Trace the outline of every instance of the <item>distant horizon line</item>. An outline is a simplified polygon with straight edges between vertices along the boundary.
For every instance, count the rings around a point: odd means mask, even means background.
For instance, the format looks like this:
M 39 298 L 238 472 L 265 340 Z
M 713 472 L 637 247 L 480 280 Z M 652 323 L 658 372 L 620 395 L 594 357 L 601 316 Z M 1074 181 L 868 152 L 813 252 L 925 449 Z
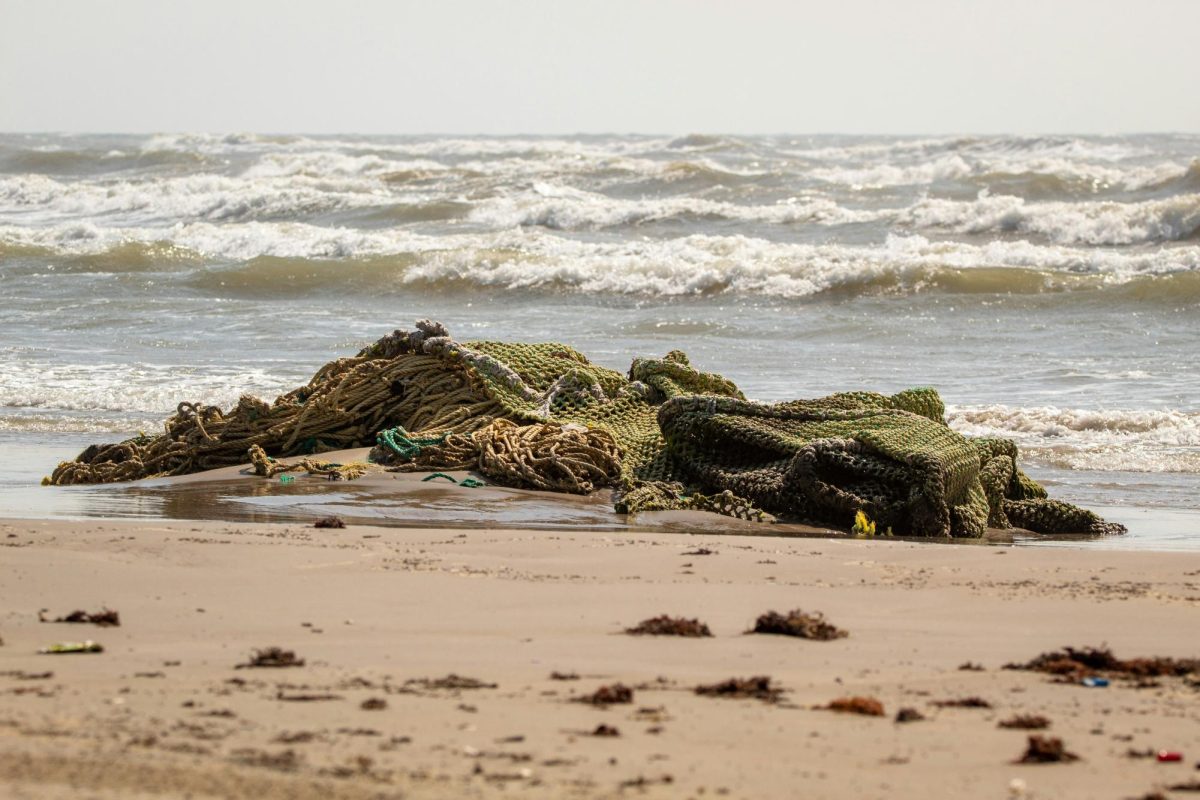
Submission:
M 1150 130 L 1095 132 L 1067 131 L 977 131 L 863 132 L 836 131 L 778 132 L 688 131 L 684 132 L 643 131 L 502 132 L 470 132 L 456 131 L 403 132 L 327 131 L 228 129 L 164 129 L 137 130 L 56 130 L 10 129 L 0 130 L 0 136 L 20 135 L 79 136 L 193 135 L 233 136 L 240 135 L 269 136 L 310 136 L 315 137 L 340 136 L 473 137 L 594 137 L 604 136 L 627 137 L 665 137 L 684 138 L 693 136 L 716 137 L 812 137 L 829 136 L 858 137 L 884 136 L 903 137 L 1030 137 L 1053 136 L 1095 137 L 1146 136 L 1198 136 L 1200 131 L 1172 130 Z

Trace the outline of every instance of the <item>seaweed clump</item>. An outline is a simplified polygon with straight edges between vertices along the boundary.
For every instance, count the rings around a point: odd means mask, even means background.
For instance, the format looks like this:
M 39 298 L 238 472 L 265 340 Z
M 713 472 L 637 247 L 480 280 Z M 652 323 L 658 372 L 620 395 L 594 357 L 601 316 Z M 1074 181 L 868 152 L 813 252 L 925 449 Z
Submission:
M 868 716 L 883 716 L 885 712 L 883 704 L 876 698 L 864 696 L 854 696 L 835 699 L 822 708 L 839 713 L 850 713 Z
M 249 660 L 245 663 L 236 665 L 235 669 L 252 668 L 274 668 L 301 667 L 305 665 L 305 660 L 296 656 L 295 652 L 277 647 L 268 647 L 254 651 Z
M 988 701 L 982 698 L 975 696 L 970 697 L 934 701 L 930 704 L 939 708 L 981 708 L 988 709 L 992 708 L 992 704 Z
M 632 635 L 670 636 L 695 637 L 713 637 L 708 625 L 696 619 L 688 619 L 681 617 L 671 617 L 667 615 L 662 615 L 644 620 L 637 625 L 626 629 L 625 633 Z
M 493 689 L 498 688 L 498 684 L 484 681 L 452 673 L 442 678 L 432 679 L 426 678 L 406 680 L 405 686 L 416 686 L 429 690 L 447 690 L 451 691 L 485 689 Z
M 1064 680 L 1072 682 L 1102 673 L 1116 676 L 1138 678 L 1161 677 L 1181 677 L 1200 672 L 1200 659 L 1179 659 L 1158 656 L 1144 658 L 1120 659 L 1107 647 L 1096 648 L 1088 647 L 1079 649 L 1067 647 L 1062 651 L 1046 652 L 1025 663 L 1012 663 L 1005 665 L 1004 669 L 1034 671 L 1058 676 Z
M 795 609 L 784 615 L 772 610 L 759 616 L 751 633 L 784 635 L 826 641 L 847 637 L 849 633 L 827 621 L 821 612 L 807 613 L 799 609 Z
M 1063 741 L 1057 737 L 1046 737 L 1036 734 L 1028 737 L 1027 748 L 1026 752 L 1015 763 L 1064 763 L 1079 760 L 1079 756 L 1065 749 Z
M 602 707 L 615 704 L 628 704 L 633 702 L 633 689 L 620 683 L 600 687 L 592 694 L 576 697 L 574 701 Z
M 1043 730 L 1050 727 L 1051 722 L 1046 716 L 1038 715 L 1022 714 L 1024 715 L 1015 715 L 998 723 L 998 727 L 1005 729 L 1034 730 Z
M 44 622 L 81 624 L 92 624 L 102 627 L 115 627 L 120 626 L 119 612 L 113 609 L 104 608 L 97 612 L 91 613 L 81 610 L 74 611 L 69 614 L 50 620 L 39 614 L 39 621 Z
M 748 678 L 732 678 L 713 684 L 696 686 L 695 691 L 696 695 L 717 697 L 758 699 L 768 703 L 778 702 L 784 690 L 776 685 L 772 685 L 772 679 L 768 676 L 755 676 Z

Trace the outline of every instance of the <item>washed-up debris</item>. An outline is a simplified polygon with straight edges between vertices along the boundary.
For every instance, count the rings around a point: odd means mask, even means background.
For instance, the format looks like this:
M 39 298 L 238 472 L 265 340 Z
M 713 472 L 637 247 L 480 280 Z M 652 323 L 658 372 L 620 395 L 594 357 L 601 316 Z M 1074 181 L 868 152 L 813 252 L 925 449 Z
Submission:
M 1090 688 L 1105 688 L 1111 684 L 1107 678 L 1097 677 L 1085 677 L 1079 682 L 1083 685 Z
M 907 707 L 900 709 L 897 713 L 894 721 L 897 723 L 908 723 L 917 721 L 921 721 L 926 719 L 925 715 L 915 708 Z
M 340 700 L 343 698 L 339 695 L 325 692 L 317 693 L 297 693 L 289 694 L 281 689 L 277 691 L 275 699 L 279 701 L 290 702 L 316 702 Z
M 553 671 L 549 676 L 551 680 L 560 681 L 566 681 L 579 680 L 580 676 L 574 672 L 564 673 L 566 672 Z
M 375 729 L 362 727 L 353 728 L 347 727 L 342 727 L 337 729 L 337 733 L 348 736 L 360 736 L 369 737 L 382 736 L 381 732 Z
M 988 709 L 992 708 L 991 703 L 977 696 L 960 698 L 932 701 L 931 705 L 940 708 L 983 708 Z
M 1192 780 L 1185 782 L 1172 785 L 1167 787 L 1170 791 L 1193 792 L 1200 792 L 1200 780 Z
M 984 671 L 985 669 L 982 665 L 971 661 L 967 661 L 958 666 L 958 670 L 963 671 Z
M 1159 750 L 1156 754 L 1156 760 L 1161 763 L 1175 763 L 1182 762 L 1183 758 L 1182 753 L 1175 751 Z
M 784 690 L 776 685 L 772 685 L 772 679 L 768 676 L 756 676 L 748 678 L 733 678 L 717 683 L 695 687 L 694 692 L 699 695 L 717 697 L 758 699 L 770 703 L 774 703 L 778 701 Z
M 1041 715 L 1019 714 L 1008 718 L 999 722 L 998 727 L 1005 729 L 1032 730 L 1042 730 L 1050 727 L 1051 721 L 1046 717 Z
M 620 732 L 616 727 L 607 724 L 601 723 L 591 732 L 591 735 L 597 737 L 620 737 Z
M 31 672 L 20 670 L 12 670 L 8 671 L 0 672 L 0 677 L 7 677 L 19 680 L 47 680 L 53 678 L 55 674 L 51 671 L 37 672 Z
M 326 516 L 316 520 L 313 525 L 314 528 L 331 529 L 341 529 L 346 527 L 346 523 L 340 517 L 334 516 Z
M 1062 739 L 1055 737 L 1046 737 L 1036 734 L 1028 736 L 1026 752 L 1015 763 L 1062 763 L 1080 760 L 1077 755 L 1066 750 Z
M 799 609 L 794 609 L 785 615 L 770 611 L 758 617 L 751 633 L 784 635 L 824 641 L 834 640 L 848 636 L 848 632 L 839 628 L 827 621 L 821 612 L 807 613 Z
M 819 708 L 841 713 L 850 713 L 869 716 L 883 716 L 885 712 L 883 704 L 876 698 L 865 696 L 852 696 L 833 700 L 827 705 Z
M 81 642 L 62 642 L 49 645 L 39 650 L 39 654 L 67 654 L 100 653 L 104 651 L 103 646 L 96 642 L 89 640 Z
M 599 687 L 596 691 L 591 694 L 574 698 L 574 701 L 599 706 L 605 706 L 615 704 L 627 704 L 633 702 L 633 690 L 629 687 L 619 683 Z
M 271 769 L 286 772 L 295 771 L 300 765 L 303 759 L 294 751 L 290 749 L 276 753 L 272 753 L 254 748 L 239 748 L 231 753 L 231 760 L 243 765 Z
M 427 678 L 411 679 L 405 682 L 405 686 L 414 686 L 429 690 L 462 690 L 493 689 L 498 688 L 498 684 L 486 682 L 481 680 L 460 676 L 452 673 L 442 678 L 432 679 Z
M 622 781 L 619 785 L 619 789 L 634 788 L 643 789 L 658 784 L 665 785 L 669 785 L 673 783 L 673 776 L 669 774 L 665 774 L 657 778 L 647 778 L 643 776 L 633 779 Z
M 681 554 L 683 556 L 704 556 L 717 554 L 717 551 L 711 549 L 706 547 L 701 547 L 690 551 L 686 551 Z
M 301 667 L 305 665 L 305 660 L 300 658 L 292 651 L 273 646 L 254 651 L 249 660 L 245 663 L 236 665 L 235 669 L 252 668 L 274 668 Z
M 670 636 L 695 637 L 711 637 L 712 633 L 708 626 L 697 619 L 688 619 L 681 617 L 671 617 L 667 615 L 660 616 L 644 620 L 637 625 L 626 629 L 625 633 L 632 635 Z
M 1037 671 L 1058 676 L 1066 682 L 1080 682 L 1085 678 L 1106 674 L 1110 676 L 1136 678 L 1182 676 L 1200 673 L 1200 659 L 1177 659 L 1169 657 L 1157 657 L 1137 658 L 1125 660 L 1117 658 L 1108 647 L 1078 649 L 1067 647 L 1062 651 L 1045 652 L 1025 664 L 1013 663 L 1005 665 L 1004 669 Z
M 39 612 L 39 622 L 44 622 L 82 624 L 92 624 L 102 627 L 113 627 L 120 626 L 119 612 L 112 609 L 104 608 L 100 611 L 92 613 L 81 610 L 74 611 L 69 614 L 50 620 L 45 617 L 45 609 Z
M 388 705 L 386 699 L 382 698 L 369 698 L 361 702 L 360 707 L 362 710 L 373 711 L 382 710 L 386 709 Z

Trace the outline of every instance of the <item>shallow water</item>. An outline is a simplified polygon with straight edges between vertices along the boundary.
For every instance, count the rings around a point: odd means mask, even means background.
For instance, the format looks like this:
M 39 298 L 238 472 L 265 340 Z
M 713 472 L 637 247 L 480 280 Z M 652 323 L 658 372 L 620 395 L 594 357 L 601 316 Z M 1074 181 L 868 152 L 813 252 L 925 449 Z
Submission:
M 1014 437 L 1030 470 L 1066 500 L 1114 508 L 1200 510 L 1200 147 L 1196 136 L 979 138 L 661 137 L 510 138 L 4 135 L 0 140 L 0 438 L 8 457 L 0 465 L 1 503 L 68 508 L 72 501 L 23 489 L 87 442 L 154 430 L 181 399 L 231 405 L 244 390 L 269 397 L 307 379 L 317 367 L 421 316 L 442 319 L 456 337 L 567 341 L 606 366 L 624 370 L 634 357 L 683 348 L 699 368 L 725 373 L 754 398 L 777 401 L 863 387 L 890 393 L 913 385 L 936 385 L 948 404 L 950 424 L 966 434 Z M 1185 547 L 1200 526 L 1172 538 Z

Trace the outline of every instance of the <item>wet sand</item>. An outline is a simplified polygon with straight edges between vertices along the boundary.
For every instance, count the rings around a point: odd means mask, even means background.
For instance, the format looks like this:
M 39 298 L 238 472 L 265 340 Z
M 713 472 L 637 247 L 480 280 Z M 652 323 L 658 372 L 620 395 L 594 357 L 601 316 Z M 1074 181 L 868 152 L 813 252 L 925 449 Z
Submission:
M 1110 645 L 1118 656 L 1200 657 L 1200 559 L 1192 555 L 980 546 L 936 547 L 917 543 L 634 531 L 439 529 L 234 522 L 9 520 L 0 524 L 4 579 L 0 584 L 0 796 L 23 798 L 92 797 L 630 797 L 956 797 L 1124 798 L 1200 778 L 1200 690 L 1194 678 L 1159 678 L 1148 688 L 1115 679 L 1106 689 L 1059 683 L 1042 674 L 1000 669 L 1062 646 Z M 830 642 L 745 634 L 760 613 L 794 609 L 823 612 L 850 636 Z M 1029 733 L 996 725 L 1016 713 L 1044 714 L 1080 762 L 1016 765 Z M 698 696 L 695 685 L 764 674 L 785 691 L 778 702 Z M 633 637 L 622 630 L 663 613 L 697 618 L 712 628 L 712 638 Z M 120 611 L 120 627 L 38 622 L 39 609 L 51 617 L 105 607 Z M 887 716 L 862 717 L 813 708 L 852 694 L 880 699 Z M 301 668 L 235 668 L 268 645 L 295 651 Z M 618 682 L 633 688 L 632 703 L 600 707 L 571 700 Z M 39 647 L 84 638 L 103 644 L 103 654 L 38 655 Z M 936 701 L 976 696 L 992 708 L 938 708 Z M 1128 752 L 1180 750 L 1180 764 L 1128 756 Z M 903 725 L 892 720 L 901 707 L 917 708 L 928 719 Z M 478 680 L 479 688 L 437 681 L 451 675 Z M 603 724 L 620 736 L 592 735 Z

